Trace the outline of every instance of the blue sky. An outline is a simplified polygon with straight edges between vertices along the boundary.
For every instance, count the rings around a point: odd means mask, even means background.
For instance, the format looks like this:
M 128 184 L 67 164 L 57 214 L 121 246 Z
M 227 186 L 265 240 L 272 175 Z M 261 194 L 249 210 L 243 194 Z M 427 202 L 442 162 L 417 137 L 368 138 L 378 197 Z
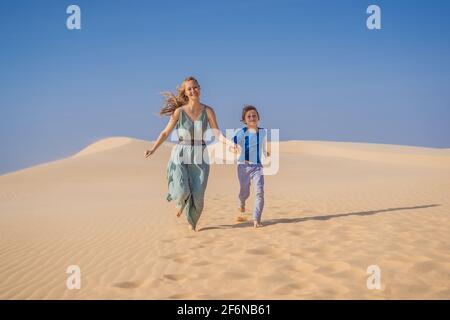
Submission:
M 202 101 L 214 107 L 222 129 L 239 127 L 240 110 L 243 104 L 254 104 L 259 108 L 262 119 L 261 125 L 267 128 L 280 128 L 280 139 L 347 141 L 450 148 L 450 1 L 398 0 L 393 1 L 331 0 L 165 1 L 61 1 L 5 1 L 0 2 L 0 174 L 71 155 L 96 140 L 112 136 L 126 136 L 149 140 L 155 139 L 168 120 L 156 115 L 162 102 L 159 92 L 174 89 L 185 76 L 194 75 L 202 85 Z M 372 3 L 381 7 L 382 30 L 368 30 L 366 26 L 367 8 Z M 81 30 L 66 29 L 67 8 L 72 3 L 81 7 Z

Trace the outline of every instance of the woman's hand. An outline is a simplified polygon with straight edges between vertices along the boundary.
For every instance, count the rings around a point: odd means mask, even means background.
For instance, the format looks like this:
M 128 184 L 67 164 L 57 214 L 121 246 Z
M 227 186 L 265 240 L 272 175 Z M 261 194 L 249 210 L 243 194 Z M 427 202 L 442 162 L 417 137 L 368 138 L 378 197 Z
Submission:
M 154 144 L 151 150 L 146 150 L 144 155 L 146 159 L 147 158 L 154 153 L 159 146 L 165 141 L 171 132 L 174 128 L 179 118 L 180 110 L 182 108 L 179 108 L 175 110 L 171 116 L 169 121 L 165 128 L 160 134 L 158 138 Z
M 149 150 L 146 150 L 144 157 L 145 155 L 145 158 L 147 158 L 155 152 L 155 150 L 153 149 Z
M 229 147 L 229 151 L 235 154 L 238 154 L 240 151 L 240 146 L 238 145 L 234 145 Z

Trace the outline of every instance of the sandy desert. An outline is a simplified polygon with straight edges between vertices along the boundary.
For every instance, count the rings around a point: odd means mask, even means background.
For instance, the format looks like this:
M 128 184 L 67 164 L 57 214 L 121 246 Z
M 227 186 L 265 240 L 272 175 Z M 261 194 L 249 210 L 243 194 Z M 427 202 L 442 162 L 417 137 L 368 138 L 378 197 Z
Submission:
M 91 144 L 73 156 L 0 176 L 0 299 L 450 299 L 450 149 L 439 149 L 376 144 L 314 141 L 288 141 L 280 143 L 280 166 L 277 175 L 266 176 L 263 228 L 254 229 L 251 222 L 236 222 L 238 184 L 235 164 L 212 165 L 206 195 L 205 207 L 197 232 L 189 231 L 185 217 L 175 218 L 174 204 L 166 201 L 166 165 L 173 144 L 166 143 L 149 159 L 144 159 L 144 152 L 152 142 L 124 137 L 111 137 Z M 69 274 L 65 272 L 70 265 L 79 265 L 81 272 L 81 289 L 68 290 L 66 284 Z M 381 289 L 369 289 L 367 268 L 373 264 L 380 268 Z M 252 204 L 250 200 L 247 214 L 250 219 Z

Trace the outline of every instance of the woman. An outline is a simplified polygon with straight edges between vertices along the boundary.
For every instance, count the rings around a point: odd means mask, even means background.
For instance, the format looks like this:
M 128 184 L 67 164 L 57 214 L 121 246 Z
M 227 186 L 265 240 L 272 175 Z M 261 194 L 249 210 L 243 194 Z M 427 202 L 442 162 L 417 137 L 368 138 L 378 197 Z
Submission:
M 159 115 L 169 115 L 170 119 L 165 129 L 161 132 L 152 149 L 145 151 L 146 158 L 153 154 L 157 149 L 167 138 L 176 125 L 180 142 L 174 147 L 167 166 L 168 192 L 167 201 L 175 200 L 177 204 L 177 217 L 179 217 L 184 209 L 190 229 L 196 231 L 196 227 L 202 212 L 204 203 L 204 196 L 209 174 L 209 161 L 202 156 L 207 155 L 205 143 L 202 139 L 209 123 L 215 137 L 223 143 L 229 143 L 219 131 L 215 114 L 213 108 L 200 103 L 200 87 L 197 80 L 193 77 L 187 77 L 178 88 L 177 96 L 170 93 L 165 94 L 165 102 Z

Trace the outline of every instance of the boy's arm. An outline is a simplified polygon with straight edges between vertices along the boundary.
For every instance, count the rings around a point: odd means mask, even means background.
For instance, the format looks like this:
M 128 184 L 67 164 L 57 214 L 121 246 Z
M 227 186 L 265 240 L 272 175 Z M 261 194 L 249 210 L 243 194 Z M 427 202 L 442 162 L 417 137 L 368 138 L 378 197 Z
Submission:
M 265 136 L 263 142 L 263 153 L 265 157 L 270 157 L 270 151 L 267 150 L 267 136 Z

